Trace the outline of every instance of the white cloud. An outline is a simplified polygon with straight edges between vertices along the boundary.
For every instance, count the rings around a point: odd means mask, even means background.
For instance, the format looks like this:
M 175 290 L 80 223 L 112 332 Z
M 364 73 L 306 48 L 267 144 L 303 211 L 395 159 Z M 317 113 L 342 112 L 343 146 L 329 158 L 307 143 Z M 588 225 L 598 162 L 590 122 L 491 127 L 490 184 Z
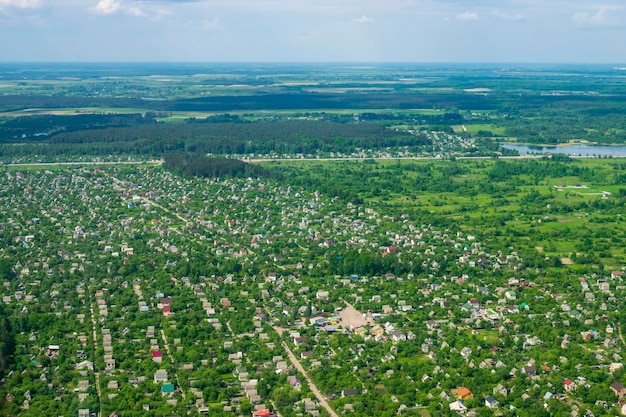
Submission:
M 574 14 L 573 17 L 574 23 L 579 27 L 592 27 L 613 26 L 618 24 L 618 22 L 615 15 L 609 12 L 619 10 L 620 8 L 616 6 L 599 6 L 595 13 L 579 12 Z
M 456 15 L 456 17 L 458 20 L 467 21 L 478 20 L 479 18 L 478 14 L 472 12 L 466 11 L 466 12 Z
M 216 31 L 221 29 L 221 25 L 218 19 L 215 18 L 209 21 L 203 21 L 202 23 L 202 27 L 204 30 L 211 31 Z
M 162 19 L 173 14 L 169 9 L 168 9 L 159 8 L 154 11 L 154 15 L 153 20 L 155 20 L 157 21 Z
M 0 12 L 10 9 L 37 9 L 40 5 L 40 0 L 0 0 Z
M 134 16 L 141 17 L 145 17 L 146 15 L 140 8 L 136 7 L 128 7 L 126 10 L 128 13 Z
M 372 19 L 365 15 L 364 15 L 359 18 L 353 20 L 358 23 L 370 23 L 374 22 L 374 19 Z
M 521 21 L 526 20 L 526 16 L 520 13 L 514 13 L 516 14 L 510 13 L 502 12 L 498 10 L 494 10 L 492 13 L 495 17 L 504 20 Z
M 96 6 L 89 9 L 89 11 L 96 14 L 105 15 L 111 15 L 119 12 L 127 14 L 132 16 L 139 17 L 147 17 L 148 15 L 142 8 L 135 6 L 126 6 L 123 2 L 123 0 L 99 0 Z
M 89 10 L 95 13 L 105 15 L 111 14 L 120 11 L 122 8 L 122 0 L 100 0 L 95 7 Z
M 30 8 L 37 8 L 40 4 L 40 0 L 0 0 L 0 9 L 6 7 L 23 8 L 21 9 Z

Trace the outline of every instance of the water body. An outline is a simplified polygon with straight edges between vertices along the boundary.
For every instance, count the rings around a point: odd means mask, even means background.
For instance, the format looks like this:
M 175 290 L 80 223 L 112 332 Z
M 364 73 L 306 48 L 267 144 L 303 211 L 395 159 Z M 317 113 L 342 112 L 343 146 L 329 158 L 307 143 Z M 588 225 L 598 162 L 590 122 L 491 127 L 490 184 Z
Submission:
M 564 154 L 572 156 L 597 157 L 626 157 L 626 146 L 583 145 L 581 144 L 564 146 L 545 146 L 521 145 L 503 144 L 502 147 L 508 149 L 517 150 L 520 155 L 537 154 Z

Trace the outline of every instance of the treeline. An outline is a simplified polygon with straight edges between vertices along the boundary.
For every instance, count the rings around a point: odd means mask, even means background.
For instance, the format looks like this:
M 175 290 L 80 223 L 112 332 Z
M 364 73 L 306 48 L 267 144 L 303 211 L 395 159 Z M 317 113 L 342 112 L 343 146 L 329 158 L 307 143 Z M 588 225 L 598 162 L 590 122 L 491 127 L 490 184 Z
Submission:
M 108 127 L 58 132 L 48 137 L 36 137 L 43 146 L 17 146 L 4 144 L 0 145 L 0 154 L 4 156 L 18 156 L 26 154 L 53 155 L 73 154 L 80 155 L 126 154 L 159 156 L 172 151 L 179 151 L 218 154 L 314 154 L 320 152 L 334 152 L 351 153 L 357 148 L 377 150 L 392 147 L 406 146 L 415 151 L 430 141 L 427 137 L 388 129 L 377 123 L 343 123 L 320 121 L 294 120 L 263 121 L 252 123 L 225 122 L 209 123 L 153 123 L 149 119 L 136 117 L 136 125 L 124 127 Z
M 396 109 L 400 110 L 419 109 L 455 109 L 469 111 L 497 109 L 512 114 L 521 109 L 531 110 L 543 107 L 603 107 L 610 106 L 614 108 L 623 102 L 623 97 L 611 97 L 549 96 L 526 94 L 522 96 L 508 93 L 485 95 L 452 92 L 443 94 L 428 94 L 405 91 L 393 93 L 376 92 L 360 93 L 349 92 L 339 93 L 325 93 L 298 91 L 271 94 L 265 93 L 252 95 L 210 96 L 191 98 L 174 98 L 166 100 L 146 100 L 134 98 L 86 97 L 75 96 L 15 95 L 0 96 L 0 111 L 13 111 L 31 108 L 73 108 L 90 107 L 123 108 L 138 108 L 155 111 L 184 111 L 217 112 L 263 110 L 371 109 Z
M 0 308 L 0 377 L 4 376 L 13 362 L 13 356 L 15 349 L 15 340 L 11 324 L 1 305 Z
M 79 131 L 87 131 L 91 133 L 96 129 L 112 127 L 128 127 L 156 123 L 154 117 L 157 112 L 151 112 L 144 117 L 140 114 L 81 114 L 66 116 L 48 114 L 31 116 L 23 116 L 7 120 L 0 125 L 0 142 L 6 142 L 41 141 L 61 133 Z
M 32 108 L 79 108 L 92 107 L 127 108 L 145 108 L 146 101 L 140 99 L 118 98 L 89 97 L 73 96 L 24 95 L 0 95 L 0 112 L 15 111 Z
M 496 123 L 505 128 L 505 136 L 518 138 L 520 142 L 543 144 L 554 144 L 567 143 L 573 140 L 583 140 L 599 143 L 626 143 L 626 113 L 623 109 L 623 99 L 618 98 L 591 101 L 579 99 L 548 104 L 544 103 L 535 108 L 521 108 Z
M 578 164 L 572 163 L 572 159 L 566 156 L 558 156 L 551 158 L 543 158 L 539 161 L 534 160 L 528 161 L 497 161 L 493 167 L 487 171 L 487 176 L 489 181 L 498 182 L 506 182 L 523 175 L 527 175 L 538 180 L 549 178 L 578 177 L 581 181 L 602 180 L 599 177 L 600 173 L 595 172 L 588 167 L 583 167 Z
M 206 177 L 277 177 L 265 169 L 257 165 L 249 164 L 239 160 L 220 157 L 209 157 L 201 154 L 193 153 L 174 152 L 165 155 L 164 160 L 164 167 L 169 170 L 178 174 L 187 176 Z

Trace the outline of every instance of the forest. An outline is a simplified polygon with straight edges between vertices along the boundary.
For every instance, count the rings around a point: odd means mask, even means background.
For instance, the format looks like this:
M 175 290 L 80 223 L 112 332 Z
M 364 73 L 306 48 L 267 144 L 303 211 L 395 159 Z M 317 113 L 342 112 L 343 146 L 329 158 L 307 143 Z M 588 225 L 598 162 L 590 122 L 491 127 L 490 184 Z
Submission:
M 233 177 L 246 178 L 250 177 L 261 178 L 272 176 L 270 172 L 259 166 L 244 162 L 237 159 L 232 159 L 220 157 L 208 157 L 202 154 L 179 153 L 170 153 L 165 155 L 163 166 L 167 169 L 180 175 L 187 176 L 216 178 L 223 177 Z
M 426 136 L 393 130 L 377 123 L 344 123 L 333 121 L 290 120 L 260 121 L 253 123 L 225 122 L 205 122 L 194 120 L 184 123 L 158 123 L 154 120 L 136 114 L 132 115 L 75 116 L 55 117 L 50 116 L 10 120 L 2 131 L 5 137 L 0 146 L 0 154 L 5 157 L 36 155 L 51 157 L 70 154 L 99 156 L 113 154 L 161 158 L 165 152 L 178 151 L 198 152 L 218 155 L 283 154 L 311 154 L 335 152 L 350 153 L 356 149 L 380 149 L 405 147 L 417 151 L 430 143 Z M 16 146 L 27 142 L 28 146 Z M 67 124 L 56 124 L 62 120 Z

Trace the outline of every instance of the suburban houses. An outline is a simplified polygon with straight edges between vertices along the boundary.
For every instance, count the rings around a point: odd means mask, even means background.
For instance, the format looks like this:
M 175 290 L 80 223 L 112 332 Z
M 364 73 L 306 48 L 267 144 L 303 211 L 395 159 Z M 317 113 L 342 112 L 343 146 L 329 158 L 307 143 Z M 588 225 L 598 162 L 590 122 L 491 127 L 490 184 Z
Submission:
M 11 273 L 2 284 L 2 309 L 25 319 L 16 341 L 16 372 L 2 382 L 11 406 L 25 414 L 49 408 L 57 415 L 90 415 L 96 409 L 107 415 L 315 416 L 328 414 L 328 407 L 341 415 L 362 414 L 377 406 L 383 415 L 417 415 L 424 410 L 470 415 L 477 410 L 503 414 L 531 403 L 545 411 L 562 406 L 587 416 L 586 398 L 609 415 L 619 415 L 626 397 L 622 329 L 617 312 L 625 295 L 622 272 L 579 276 L 577 290 L 545 285 L 540 274 L 527 272 L 524 258 L 512 247 L 503 252 L 456 227 L 438 228 L 407 215 L 395 217 L 367 206 L 357 206 L 314 192 L 260 179 L 187 179 L 153 167 L 108 167 L 96 170 L 79 167 L 29 171 L 20 176 L 7 172 L 1 182 L 3 253 Z M 33 381 L 29 390 L 17 381 L 22 378 Z

